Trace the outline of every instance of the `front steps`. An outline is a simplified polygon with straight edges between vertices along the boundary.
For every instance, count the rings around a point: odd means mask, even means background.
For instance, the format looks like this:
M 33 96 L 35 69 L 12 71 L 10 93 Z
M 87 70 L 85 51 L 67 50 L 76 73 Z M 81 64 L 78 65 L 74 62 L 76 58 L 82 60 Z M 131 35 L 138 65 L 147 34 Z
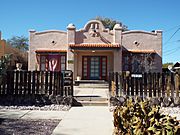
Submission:
M 78 86 L 74 86 L 74 88 L 75 94 L 74 99 L 83 106 L 108 106 L 108 94 L 109 96 L 108 91 L 109 91 L 108 88 L 108 83 L 104 81 L 100 80 L 101 81 L 97 80 L 84 80 L 80 82 L 79 82 Z

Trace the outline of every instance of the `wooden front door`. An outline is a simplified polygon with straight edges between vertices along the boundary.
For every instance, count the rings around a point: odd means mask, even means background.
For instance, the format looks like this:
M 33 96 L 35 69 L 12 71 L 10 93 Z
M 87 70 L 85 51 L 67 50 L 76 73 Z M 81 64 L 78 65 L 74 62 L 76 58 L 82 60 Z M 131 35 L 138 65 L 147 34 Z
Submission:
M 105 56 L 83 56 L 82 69 L 83 79 L 98 80 L 106 80 L 107 76 L 107 57 Z

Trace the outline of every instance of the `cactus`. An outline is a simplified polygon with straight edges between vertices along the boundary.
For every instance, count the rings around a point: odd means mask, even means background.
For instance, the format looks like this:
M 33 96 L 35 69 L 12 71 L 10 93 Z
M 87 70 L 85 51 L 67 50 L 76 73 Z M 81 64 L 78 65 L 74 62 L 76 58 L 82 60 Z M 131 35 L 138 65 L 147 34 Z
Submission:
M 115 126 L 114 134 L 117 135 L 153 135 L 151 134 L 158 135 L 176 135 L 176 133 L 178 129 L 178 124 L 179 124 L 176 118 L 172 118 L 171 116 L 161 114 L 160 111 L 160 107 L 156 105 L 150 106 L 149 101 L 150 100 L 144 100 L 144 101 L 139 98 L 136 98 L 134 101 L 131 97 L 130 99 L 127 99 L 123 106 L 117 106 L 115 109 L 113 113 L 114 119 L 114 128 Z

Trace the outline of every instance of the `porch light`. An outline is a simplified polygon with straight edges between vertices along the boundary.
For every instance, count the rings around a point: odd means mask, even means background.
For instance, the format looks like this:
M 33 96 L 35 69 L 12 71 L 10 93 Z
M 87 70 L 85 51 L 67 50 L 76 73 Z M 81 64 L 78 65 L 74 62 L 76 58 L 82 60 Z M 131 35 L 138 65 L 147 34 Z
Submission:
M 94 49 L 92 52 L 93 53 L 95 53 Z

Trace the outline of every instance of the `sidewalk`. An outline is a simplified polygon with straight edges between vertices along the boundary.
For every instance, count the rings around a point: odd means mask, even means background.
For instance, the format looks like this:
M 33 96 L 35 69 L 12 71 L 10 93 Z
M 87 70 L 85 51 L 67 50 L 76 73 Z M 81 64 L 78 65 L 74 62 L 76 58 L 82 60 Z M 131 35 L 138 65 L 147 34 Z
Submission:
M 49 111 L 29 110 L 13 110 L 1 109 L 0 112 L 0 118 L 17 119 L 62 119 L 61 121 L 54 130 L 52 134 L 53 135 L 111 135 L 113 130 L 113 116 L 111 111 L 110 113 L 107 106 L 85 106 L 83 107 L 73 107 L 68 111 Z
M 0 118 L 16 119 L 63 119 L 64 117 L 68 112 L 69 111 L 47 111 L 31 110 L 13 110 L 1 109 L 0 112 Z
M 111 111 L 110 113 L 107 106 L 85 106 L 83 107 L 74 107 L 70 109 L 70 110 L 55 129 L 52 134 L 53 135 L 112 135 L 113 129 L 113 116 Z

